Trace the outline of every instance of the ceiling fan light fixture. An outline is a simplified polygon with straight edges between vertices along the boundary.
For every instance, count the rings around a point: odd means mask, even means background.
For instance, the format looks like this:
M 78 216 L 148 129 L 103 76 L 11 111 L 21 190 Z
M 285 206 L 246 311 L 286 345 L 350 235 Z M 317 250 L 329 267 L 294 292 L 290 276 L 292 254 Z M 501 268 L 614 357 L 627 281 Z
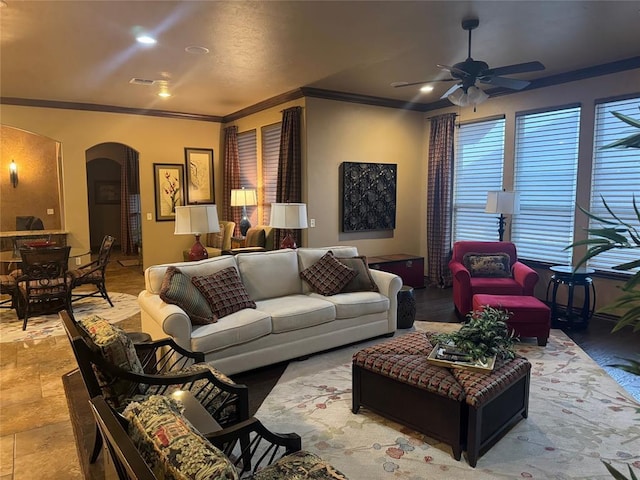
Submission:
M 483 90 L 475 86 L 472 86 L 467 89 L 468 102 L 472 104 L 477 105 L 485 101 L 490 97 Z
M 452 93 L 447 97 L 449 101 L 455 105 L 463 107 L 470 105 L 477 106 L 485 101 L 490 97 L 483 90 L 475 86 L 471 86 L 466 89 L 466 92 L 464 88 L 459 88 Z
M 463 107 L 468 105 L 468 96 L 466 92 L 462 88 L 458 88 L 452 93 L 447 97 L 449 101 L 455 105 Z

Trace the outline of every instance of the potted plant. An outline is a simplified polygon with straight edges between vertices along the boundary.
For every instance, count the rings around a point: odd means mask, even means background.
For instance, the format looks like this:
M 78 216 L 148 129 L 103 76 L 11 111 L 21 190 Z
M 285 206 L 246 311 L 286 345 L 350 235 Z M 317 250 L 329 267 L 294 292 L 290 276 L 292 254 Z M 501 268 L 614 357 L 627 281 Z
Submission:
M 480 310 L 470 312 L 467 316 L 468 320 L 458 331 L 450 333 L 443 333 L 434 335 L 433 340 L 441 345 L 453 346 L 470 357 L 471 362 L 487 363 L 487 360 L 495 355 L 496 358 L 511 359 L 515 357 L 515 353 L 513 347 L 515 339 L 512 332 L 509 332 L 506 321 L 510 318 L 511 314 L 507 311 L 489 306 L 485 306 Z
M 584 209 L 579 207 L 588 217 L 601 223 L 603 227 L 588 229 L 589 238 L 574 243 L 566 248 L 572 248 L 582 245 L 588 245 L 587 253 L 580 260 L 575 268 L 579 267 L 592 258 L 604 252 L 614 249 L 640 249 L 640 210 L 634 195 L 632 201 L 633 207 L 638 223 L 634 225 L 619 218 L 607 204 L 603 197 L 602 200 L 606 210 L 611 218 L 601 218 Z M 599 311 L 620 314 L 620 318 L 613 327 L 612 333 L 629 326 L 635 334 L 640 330 L 640 269 L 625 282 L 621 288 L 622 294 L 611 304 L 604 307 Z M 623 147 L 628 148 L 640 148 L 640 133 L 636 133 L 602 147 L 603 149 Z M 609 463 L 603 462 L 609 473 L 617 480 L 638 480 L 630 465 L 627 465 L 629 472 L 628 478 Z M 622 359 L 629 364 L 615 364 L 610 366 L 619 368 L 635 375 L 640 375 L 640 362 L 633 359 Z M 640 267 L 640 254 L 637 259 L 629 262 L 614 266 L 613 270 L 627 271 Z M 634 127 L 640 128 L 640 121 L 616 112 L 611 112 L 617 118 Z

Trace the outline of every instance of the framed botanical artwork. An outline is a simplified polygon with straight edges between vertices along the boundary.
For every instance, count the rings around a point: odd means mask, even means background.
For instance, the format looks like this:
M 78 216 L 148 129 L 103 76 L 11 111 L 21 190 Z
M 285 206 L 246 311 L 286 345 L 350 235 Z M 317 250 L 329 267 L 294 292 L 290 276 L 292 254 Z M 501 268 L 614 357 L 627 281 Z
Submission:
M 183 187 L 184 183 L 184 166 L 180 164 L 163 164 L 153 163 L 154 173 L 155 199 L 156 217 L 156 221 L 168 221 L 175 220 L 175 207 L 184 205 Z
M 119 181 L 95 181 L 95 204 L 121 204 L 120 195 L 121 185 Z
M 187 204 L 197 204 L 201 203 L 210 204 L 215 203 L 213 160 L 213 149 L 191 148 L 185 148 L 186 183 L 187 187 L 187 194 L 186 196 Z

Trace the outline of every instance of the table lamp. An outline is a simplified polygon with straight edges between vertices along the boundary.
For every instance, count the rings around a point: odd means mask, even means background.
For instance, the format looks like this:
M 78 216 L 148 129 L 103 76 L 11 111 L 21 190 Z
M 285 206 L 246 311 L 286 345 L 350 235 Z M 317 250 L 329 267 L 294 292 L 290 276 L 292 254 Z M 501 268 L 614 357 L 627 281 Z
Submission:
M 297 248 L 295 241 L 291 234 L 291 230 L 307 228 L 307 217 L 306 204 L 302 203 L 271 203 L 271 209 L 270 226 L 281 229 L 285 229 L 287 232 L 285 237 L 281 243 L 280 248 Z
M 231 206 L 242 206 L 242 218 L 239 225 L 241 234 L 244 237 L 251 225 L 247 215 L 246 206 L 253 206 L 257 205 L 257 195 L 255 189 L 245 189 L 244 187 L 241 189 L 231 189 Z
M 505 228 L 505 214 L 512 214 L 519 213 L 520 210 L 519 195 L 516 191 L 488 191 L 485 213 L 499 213 L 498 227 L 499 239 L 502 242 Z
M 196 240 L 189 253 L 189 260 L 194 261 L 208 258 L 208 254 L 206 249 L 200 242 L 200 235 L 204 233 L 211 233 L 220 231 L 217 209 L 215 204 L 201 205 L 176 206 L 175 229 L 174 234 L 190 234 L 195 235 Z

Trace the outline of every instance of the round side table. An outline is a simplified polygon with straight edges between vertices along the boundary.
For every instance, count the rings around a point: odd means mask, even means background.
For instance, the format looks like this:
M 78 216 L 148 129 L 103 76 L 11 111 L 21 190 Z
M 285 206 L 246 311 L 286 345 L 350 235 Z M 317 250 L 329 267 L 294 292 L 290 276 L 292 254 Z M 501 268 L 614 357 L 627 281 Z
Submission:
M 403 285 L 397 295 L 398 302 L 397 313 L 397 328 L 402 329 L 407 329 L 412 327 L 415 321 L 416 305 L 413 287 Z
M 575 270 L 572 266 L 557 265 L 549 268 L 553 273 L 547 288 L 546 299 L 551 309 L 551 317 L 552 327 L 582 328 L 586 328 L 590 319 L 594 313 L 596 301 L 596 294 L 595 287 L 590 276 L 596 270 L 581 267 Z M 559 308 L 557 302 L 557 293 L 561 285 L 567 286 L 568 292 L 567 305 L 565 309 Z M 575 287 L 579 287 L 583 288 L 584 296 L 584 301 L 582 306 L 579 310 L 575 310 L 573 306 L 574 300 L 574 293 Z

